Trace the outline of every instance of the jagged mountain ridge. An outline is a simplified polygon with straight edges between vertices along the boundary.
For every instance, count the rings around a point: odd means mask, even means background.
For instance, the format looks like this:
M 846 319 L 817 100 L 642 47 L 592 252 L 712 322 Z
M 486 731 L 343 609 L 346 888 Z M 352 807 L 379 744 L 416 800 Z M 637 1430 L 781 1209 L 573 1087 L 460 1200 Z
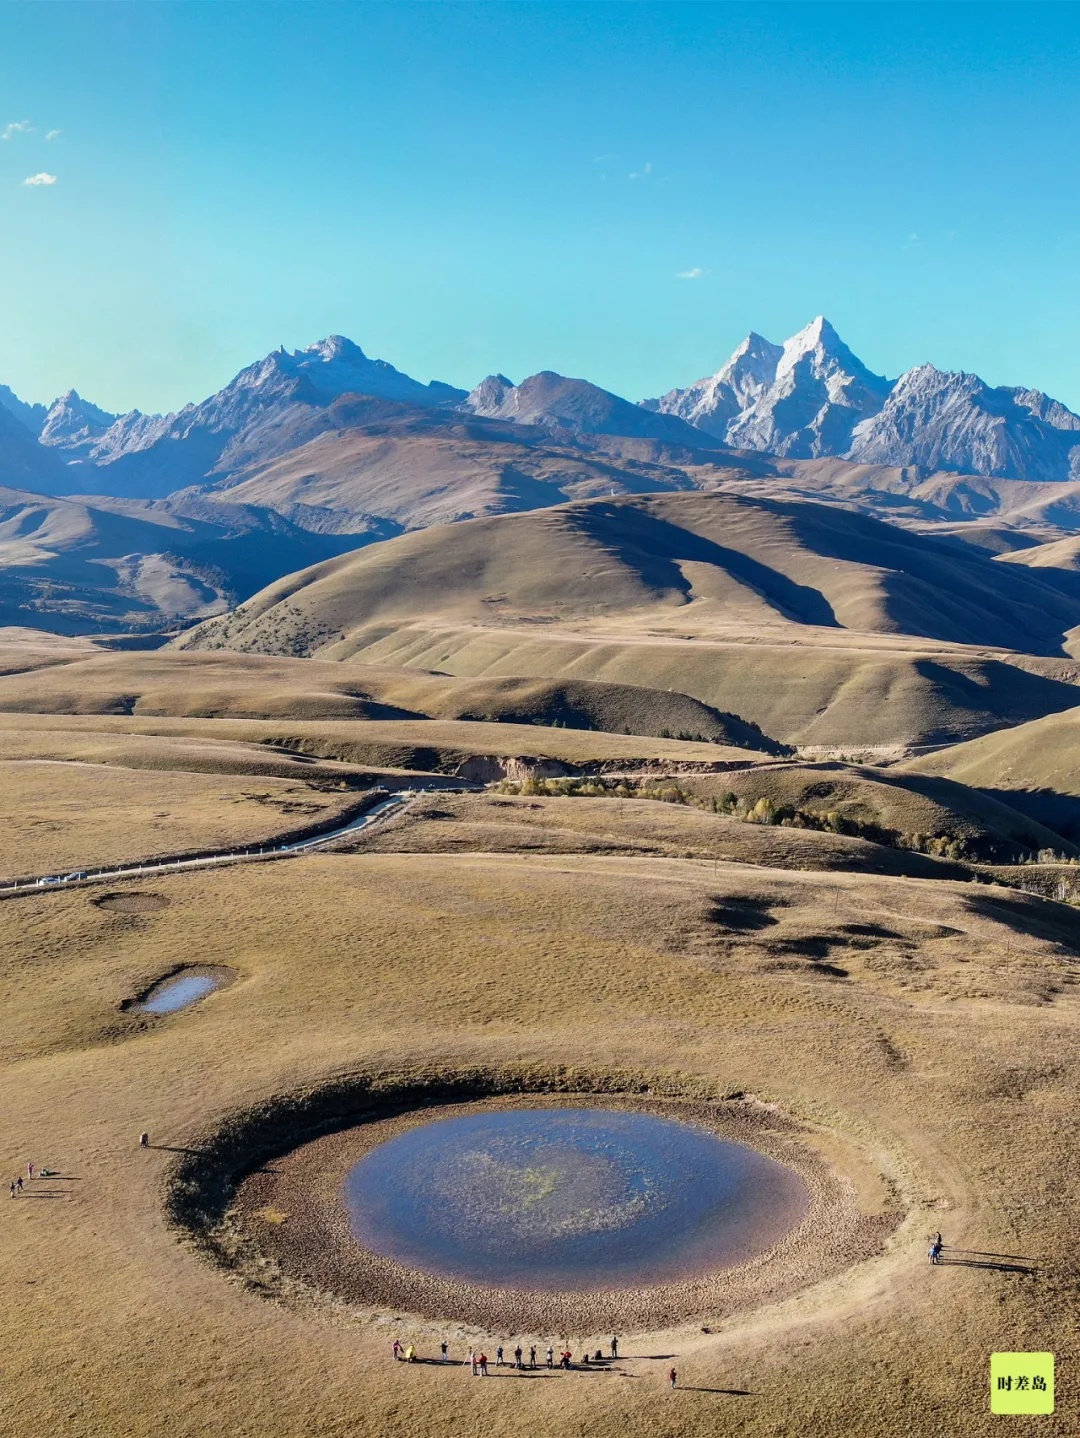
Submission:
M 462 407 L 481 417 L 510 420 L 523 425 L 538 426 L 559 433 L 620 436 L 658 440 L 662 442 L 707 448 L 717 446 L 710 432 L 695 428 L 680 416 L 656 412 L 631 403 L 583 379 L 569 378 L 544 370 L 515 385 L 500 374 L 487 377 L 465 398 Z
M 795 459 L 842 458 L 858 463 L 916 466 L 927 472 L 942 470 L 995 477 L 1058 482 L 1080 478 L 1080 417 L 1041 391 L 1008 386 L 992 387 L 974 374 L 941 371 L 929 364 L 918 365 L 892 382 L 873 373 L 851 352 L 825 318 L 820 316 L 780 347 L 752 332 L 717 374 L 640 404 L 652 412 L 672 414 L 710 432 L 726 445 Z
M 157 499 L 193 487 L 228 485 L 340 424 L 328 412 L 343 396 L 362 395 L 429 415 L 462 413 L 524 430 L 540 443 L 681 467 L 733 448 L 723 463 L 748 466 L 756 454 L 783 462 L 833 458 L 923 471 L 1057 482 L 1080 479 L 1080 417 L 1038 390 L 989 386 L 975 375 L 951 374 L 921 364 L 893 382 L 866 368 L 821 316 L 781 346 L 752 333 L 716 375 L 637 406 L 589 382 L 543 371 L 516 384 L 501 374 L 491 375 L 469 393 L 442 382 L 420 383 L 339 335 L 292 353 L 281 348 L 242 371 L 216 394 L 169 415 L 109 414 L 71 390 L 48 407 L 27 405 L 0 386 L 0 481 L 57 494 L 83 493 Z M 685 487 L 686 476 L 675 474 L 675 487 Z

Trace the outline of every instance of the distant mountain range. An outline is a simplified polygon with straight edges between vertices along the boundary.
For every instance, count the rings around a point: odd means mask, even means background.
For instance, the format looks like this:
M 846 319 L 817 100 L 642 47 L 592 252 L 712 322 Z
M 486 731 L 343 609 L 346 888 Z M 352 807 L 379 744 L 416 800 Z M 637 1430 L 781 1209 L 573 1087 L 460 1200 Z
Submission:
M 279 574 L 407 530 L 602 496 L 699 489 L 819 498 L 912 527 L 987 521 L 1003 527 L 973 540 L 994 553 L 1080 531 L 1080 417 L 1039 391 L 990 387 L 977 377 L 919 366 L 893 382 L 868 370 L 821 317 L 781 346 L 752 333 L 715 376 L 636 404 L 586 381 L 543 371 L 518 383 L 492 374 L 469 392 L 440 381 L 421 383 L 338 335 L 298 352 L 281 349 L 243 370 L 216 394 L 169 415 L 111 414 L 71 390 L 48 406 L 26 403 L 4 385 L 0 392 L 0 567 L 3 607 L 11 622 L 45 616 L 52 627 L 153 625 L 215 613 Z M 82 496 L 75 509 L 37 501 Z
M 169 415 L 109 414 L 71 390 L 48 406 L 27 404 L 0 384 L 0 411 L 20 422 L 20 430 L 74 472 L 65 477 L 46 459 L 35 460 L 9 424 L 0 429 L 0 483 L 29 483 L 35 470 L 45 492 L 88 492 L 159 498 L 190 484 L 214 483 L 310 439 L 321 428 L 317 415 L 344 394 L 364 395 L 426 410 L 461 410 L 480 417 L 530 426 L 575 445 L 612 436 L 705 450 L 722 448 L 794 459 L 841 458 L 855 462 L 1048 482 L 1080 479 L 1080 417 L 1037 389 L 989 386 L 977 376 L 920 365 L 891 381 L 867 369 L 822 316 L 780 346 L 752 332 L 716 374 L 637 405 L 583 380 L 543 371 L 516 384 L 502 375 L 491 375 L 469 392 L 439 381 L 421 383 L 339 335 L 294 353 L 281 349 L 243 370 L 218 393 Z
M 870 371 L 846 346 L 826 319 L 820 316 L 781 347 L 752 332 L 717 374 L 643 403 L 650 411 L 675 415 L 719 438 L 725 445 L 792 458 L 838 457 L 861 463 L 896 465 L 1017 479 L 1060 481 L 1080 478 L 1080 417 L 1038 390 L 989 386 L 976 375 L 941 371 L 925 363 L 890 381 Z

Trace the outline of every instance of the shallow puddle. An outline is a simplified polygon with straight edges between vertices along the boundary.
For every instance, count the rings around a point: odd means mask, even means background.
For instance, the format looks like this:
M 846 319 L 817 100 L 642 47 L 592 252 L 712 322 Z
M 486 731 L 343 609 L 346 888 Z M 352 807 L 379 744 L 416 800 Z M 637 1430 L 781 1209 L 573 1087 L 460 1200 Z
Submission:
M 225 969 L 193 968 L 183 969 L 158 982 L 130 1007 L 137 1012 L 158 1015 L 170 1014 L 187 1007 L 202 999 L 231 981 L 233 976 Z
M 554 1290 L 636 1287 L 681 1279 L 743 1261 L 772 1246 L 805 1217 L 810 1202 L 807 1188 L 796 1171 L 749 1147 L 724 1140 L 690 1124 L 633 1111 L 561 1108 L 476 1113 L 426 1123 L 376 1147 L 349 1171 L 345 1185 L 351 1232 L 367 1249 L 405 1265 L 483 1285 Z

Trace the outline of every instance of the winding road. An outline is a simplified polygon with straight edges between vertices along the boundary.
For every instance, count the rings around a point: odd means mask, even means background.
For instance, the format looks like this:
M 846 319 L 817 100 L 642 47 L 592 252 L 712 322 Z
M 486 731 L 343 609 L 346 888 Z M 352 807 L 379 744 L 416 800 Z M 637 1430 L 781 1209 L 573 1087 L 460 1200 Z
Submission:
M 430 791 L 422 788 L 398 791 L 341 825 L 309 836 L 283 843 L 269 843 L 213 852 L 96 868 L 79 868 L 66 873 L 27 878 L 0 886 L 0 898 L 67 887 L 78 884 L 107 881 L 203 868 L 209 866 L 296 856 L 368 828 L 404 810 L 417 798 Z

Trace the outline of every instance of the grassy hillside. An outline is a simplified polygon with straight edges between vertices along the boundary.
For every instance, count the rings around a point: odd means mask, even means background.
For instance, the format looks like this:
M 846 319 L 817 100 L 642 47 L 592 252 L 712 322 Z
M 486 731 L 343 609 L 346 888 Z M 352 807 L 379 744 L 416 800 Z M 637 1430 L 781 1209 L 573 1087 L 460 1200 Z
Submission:
M 480 777 L 500 779 L 508 764 L 548 764 L 552 773 L 602 768 L 634 770 L 652 768 L 674 772 L 766 761 L 764 756 L 737 747 L 540 726 L 424 720 L 333 721 L 249 719 L 157 718 L 142 716 L 62 716 L 0 713 L 0 756 L 75 759 L 177 768 L 177 760 L 162 747 L 160 761 L 154 758 L 161 740 L 184 741 L 195 768 L 204 769 L 224 765 L 219 772 L 291 773 L 295 770 L 245 769 L 261 752 L 268 763 L 278 760 L 336 761 L 355 766 L 449 773 L 470 765 Z M 210 757 L 208 764 L 193 763 L 204 744 Z M 240 765 L 232 761 L 240 748 Z
M 1080 570 L 1080 536 L 1068 536 L 999 556 L 1002 562 L 1021 565 L 1034 569 L 1053 569 L 1075 573 Z
M 874 634 L 903 634 L 949 643 L 989 645 L 1036 653 L 1061 653 L 1064 634 L 1080 621 L 1080 596 L 1043 575 L 996 565 L 975 552 L 968 558 L 918 535 L 834 508 L 721 495 L 670 494 L 641 498 L 591 501 L 408 534 L 326 563 L 272 585 L 227 617 L 209 622 L 181 642 L 186 647 L 226 647 L 282 653 L 318 653 L 361 629 L 428 618 L 491 625 L 517 622 L 604 627 L 630 623 L 705 634 L 734 624 L 757 632 L 806 626 Z
M 719 776 L 689 777 L 680 783 L 689 793 L 716 802 L 729 812 L 749 817 L 752 822 L 804 824 L 916 851 L 983 862 L 1010 863 L 1048 848 L 1072 855 L 1080 852 L 1063 837 L 1001 801 L 949 778 L 893 769 L 871 769 L 835 763 L 806 764 L 784 763 Z
M 1080 839 L 1080 708 L 1073 709 L 1001 731 L 911 761 L 902 767 L 909 772 L 944 776 L 996 797 L 1075 841 Z
M 69 714 L 135 714 L 203 717 L 416 719 L 422 717 L 540 725 L 716 743 L 775 753 L 779 746 L 747 722 L 671 689 L 655 690 L 636 685 L 572 680 L 498 678 L 471 680 L 407 669 L 291 659 L 220 651 L 104 652 L 86 641 L 64 648 L 60 641 L 35 646 L 30 636 L 0 644 L 0 711 Z

